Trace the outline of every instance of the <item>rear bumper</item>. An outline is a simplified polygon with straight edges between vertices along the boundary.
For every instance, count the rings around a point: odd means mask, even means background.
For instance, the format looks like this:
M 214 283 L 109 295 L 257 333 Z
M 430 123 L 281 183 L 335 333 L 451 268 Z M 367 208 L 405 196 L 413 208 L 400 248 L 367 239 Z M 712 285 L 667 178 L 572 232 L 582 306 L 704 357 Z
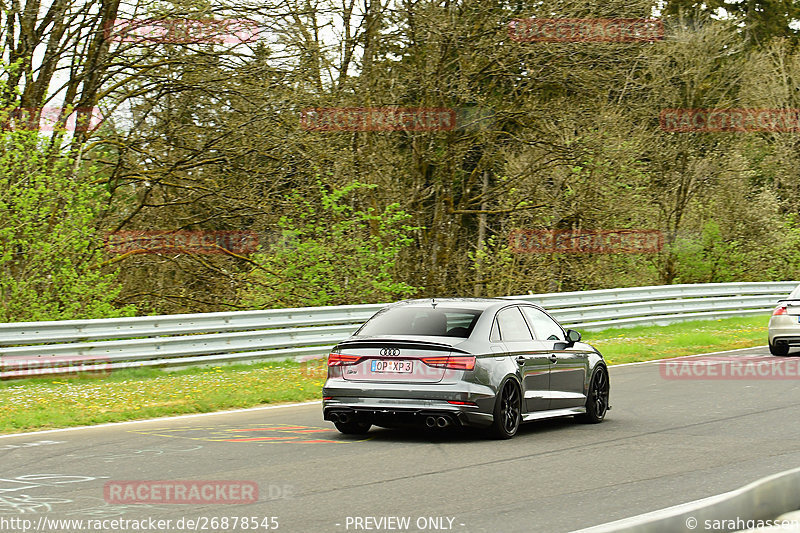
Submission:
M 357 383 L 330 379 L 323 390 L 323 413 L 324 420 L 332 420 L 344 412 L 350 418 L 368 422 L 378 425 L 425 425 L 426 418 L 444 416 L 453 423 L 462 426 L 485 427 L 492 423 L 495 398 L 495 393 L 490 387 L 462 382 L 451 384 L 415 385 L 413 389 L 399 388 L 394 384 Z M 475 406 L 450 404 L 447 400 L 474 402 Z
M 787 344 L 790 346 L 800 346 L 800 336 L 794 335 L 780 335 L 770 338 L 770 344 L 774 345 Z
M 773 345 L 780 344 L 788 344 L 794 346 L 800 345 L 800 321 L 796 315 L 779 315 L 771 317 L 768 330 L 768 337 L 769 343 Z
M 412 408 L 381 408 L 339 405 L 330 405 L 324 409 L 324 419 L 332 421 L 340 420 L 343 415 L 349 419 L 387 427 L 400 426 L 435 426 L 432 420 L 429 424 L 429 419 L 445 418 L 447 426 L 452 424 L 463 427 L 488 427 L 492 422 L 492 416 L 475 412 L 469 413 L 459 409 L 437 408 L 416 409 Z M 437 427 L 445 427 L 441 423 Z

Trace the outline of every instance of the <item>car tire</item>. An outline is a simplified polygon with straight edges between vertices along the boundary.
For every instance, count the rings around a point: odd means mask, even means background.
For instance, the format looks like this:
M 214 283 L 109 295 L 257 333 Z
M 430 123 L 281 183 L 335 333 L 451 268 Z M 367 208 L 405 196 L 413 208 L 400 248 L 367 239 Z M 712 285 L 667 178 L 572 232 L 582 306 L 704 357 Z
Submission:
M 777 356 L 786 356 L 789 351 L 789 344 L 780 343 L 782 344 L 769 344 L 769 350 L 772 355 Z
M 511 439 L 517 432 L 521 423 L 521 414 L 522 398 L 519 386 L 514 379 L 508 378 L 502 385 L 499 390 L 496 399 L 493 415 L 494 420 L 490 428 L 492 436 L 499 439 Z
M 600 423 L 604 419 L 609 407 L 609 394 L 610 386 L 608 372 L 604 365 L 598 365 L 595 369 L 592 375 L 587 393 L 586 408 L 586 413 L 575 417 L 579 420 L 585 423 Z
M 366 422 L 350 421 L 345 423 L 339 422 L 334 422 L 335 426 L 340 433 L 348 435 L 362 435 L 367 433 L 371 429 L 371 424 Z

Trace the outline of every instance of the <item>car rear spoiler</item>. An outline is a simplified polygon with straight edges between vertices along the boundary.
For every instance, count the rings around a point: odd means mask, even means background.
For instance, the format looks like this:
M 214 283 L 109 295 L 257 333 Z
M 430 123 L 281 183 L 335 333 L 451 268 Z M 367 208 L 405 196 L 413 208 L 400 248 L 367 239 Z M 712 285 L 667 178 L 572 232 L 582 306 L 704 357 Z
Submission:
M 450 351 L 467 354 L 471 353 L 447 343 L 437 343 L 437 342 L 386 337 L 386 338 L 353 339 L 343 341 L 337 344 L 337 347 L 352 347 L 375 348 L 380 348 L 392 346 L 409 348 L 411 347 L 441 351 Z M 467 339 L 459 338 L 456 341 L 461 342 Z

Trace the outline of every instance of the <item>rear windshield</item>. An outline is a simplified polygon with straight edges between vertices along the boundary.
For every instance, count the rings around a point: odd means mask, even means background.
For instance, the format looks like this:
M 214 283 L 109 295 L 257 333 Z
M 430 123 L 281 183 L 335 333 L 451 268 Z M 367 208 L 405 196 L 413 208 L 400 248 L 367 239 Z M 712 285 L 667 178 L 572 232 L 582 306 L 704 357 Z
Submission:
M 381 311 L 364 324 L 356 334 L 361 335 L 413 335 L 426 336 L 469 337 L 481 313 L 480 310 L 461 309 L 436 307 L 410 307 L 404 306 L 386 309 Z

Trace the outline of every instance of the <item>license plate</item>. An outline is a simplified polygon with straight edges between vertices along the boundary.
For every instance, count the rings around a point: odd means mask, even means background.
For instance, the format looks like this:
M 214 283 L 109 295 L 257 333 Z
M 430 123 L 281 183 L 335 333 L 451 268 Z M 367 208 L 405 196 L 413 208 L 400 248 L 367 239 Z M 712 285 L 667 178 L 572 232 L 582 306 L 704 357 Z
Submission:
M 411 373 L 413 368 L 413 361 L 409 360 L 371 360 L 371 371 L 377 373 Z

